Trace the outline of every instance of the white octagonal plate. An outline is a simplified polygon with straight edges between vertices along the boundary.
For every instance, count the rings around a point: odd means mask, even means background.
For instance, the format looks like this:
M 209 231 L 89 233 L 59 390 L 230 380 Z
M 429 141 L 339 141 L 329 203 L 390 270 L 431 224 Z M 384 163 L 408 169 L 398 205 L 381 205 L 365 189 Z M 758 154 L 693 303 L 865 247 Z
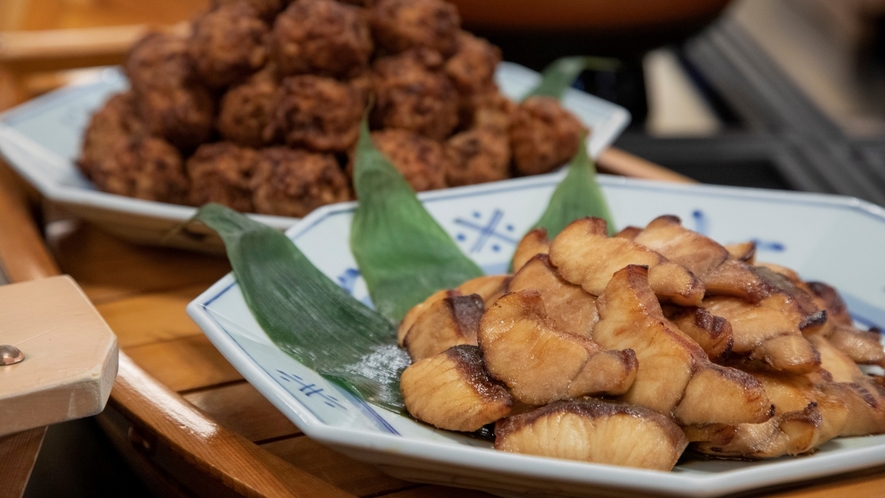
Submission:
M 188 312 L 227 359 L 280 410 L 311 438 L 402 479 L 481 489 L 500 494 L 581 495 L 656 493 L 686 496 L 713 496 L 773 486 L 885 464 L 885 435 L 836 439 L 827 443 L 815 455 L 758 462 L 684 460 L 668 473 L 495 452 L 487 442 L 432 428 L 401 415 L 365 403 L 344 392 L 280 351 L 266 336 L 250 314 L 234 278 L 229 274 L 188 305 Z M 885 265 L 881 265 L 881 248 L 885 246 L 885 209 L 853 198 L 712 186 L 674 185 L 604 176 L 600 177 L 618 226 L 643 226 L 660 214 L 676 214 L 686 226 L 725 244 L 754 240 L 758 248 L 758 259 L 795 268 L 804 279 L 828 282 L 840 290 L 857 322 L 862 326 L 885 325 Z M 518 240 L 539 218 L 562 174 L 557 174 L 422 194 L 426 207 L 465 252 L 489 274 L 504 272 Z M 354 203 L 322 207 L 286 233 L 320 270 L 365 303 L 369 298 L 347 244 Z

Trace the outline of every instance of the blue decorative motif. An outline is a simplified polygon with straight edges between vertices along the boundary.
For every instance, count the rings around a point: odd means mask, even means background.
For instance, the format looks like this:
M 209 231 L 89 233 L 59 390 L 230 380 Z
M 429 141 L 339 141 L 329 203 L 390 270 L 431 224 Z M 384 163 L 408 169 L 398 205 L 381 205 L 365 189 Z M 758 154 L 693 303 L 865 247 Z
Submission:
M 337 277 L 337 281 L 340 287 L 352 295 L 356 282 L 360 275 L 359 269 L 353 268 L 346 268 L 342 274 Z
M 486 222 L 482 222 L 482 214 L 477 211 L 472 212 L 472 218 L 480 221 L 476 221 L 458 217 L 454 221 L 455 224 L 477 233 L 478 236 L 469 249 L 469 253 L 479 253 L 492 238 L 515 245 L 519 242 L 511 235 L 514 231 L 514 226 L 511 224 L 506 224 L 503 228 L 503 230 L 499 230 L 499 225 L 503 218 L 504 212 L 496 208 Z M 468 237 L 463 232 L 456 234 L 456 240 L 460 242 L 466 242 Z M 497 244 L 492 244 L 491 249 L 495 252 L 501 251 L 501 246 Z
M 334 408 L 338 408 L 347 411 L 346 407 L 340 403 L 338 399 L 333 396 L 325 394 L 325 390 L 315 384 L 306 382 L 300 376 L 282 371 L 283 370 L 277 370 L 282 381 L 294 383 L 301 387 L 297 390 L 307 397 L 316 396 L 322 399 L 327 406 Z
M 709 236 L 710 220 L 701 210 L 694 210 L 691 215 L 694 223 L 694 231 L 703 235 Z M 771 241 L 754 238 L 750 240 L 756 245 L 757 251 L 761 251 L 784 252 L 786 249 L 785 244 L 775 241 Z

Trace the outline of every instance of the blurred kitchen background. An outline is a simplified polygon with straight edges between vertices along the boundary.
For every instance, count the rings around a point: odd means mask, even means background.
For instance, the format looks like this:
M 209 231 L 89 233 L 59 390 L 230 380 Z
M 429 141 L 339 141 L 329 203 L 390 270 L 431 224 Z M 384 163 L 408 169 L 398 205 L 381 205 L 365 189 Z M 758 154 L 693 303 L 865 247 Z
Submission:
M 622 59 L 622 69 L 615 73 L 585 73 L 578 84 L 585 90 L 629 108 L 634 121 L 615 146 L 705 183 L 846 194 L 885 206 L 885 0 L 636 0 L 613 2 L 602 0 L 488 0 L 480 2 L 459 1 L 465 27 L 502 47 L 504 59 L 539 69 L 558 56 L 579 54 L 610 56 Z M 89 74 L 81 65 L 116 63 L 128 43 L 148 26 L 170 26 L 187 20 L 206 7 L 209 0 L 0 0 L 0 111 Z M 91 421 L 66 423 L 50 429 L 26 496 L 94 496 L 100 494 L 138 496 L 145 494 Z

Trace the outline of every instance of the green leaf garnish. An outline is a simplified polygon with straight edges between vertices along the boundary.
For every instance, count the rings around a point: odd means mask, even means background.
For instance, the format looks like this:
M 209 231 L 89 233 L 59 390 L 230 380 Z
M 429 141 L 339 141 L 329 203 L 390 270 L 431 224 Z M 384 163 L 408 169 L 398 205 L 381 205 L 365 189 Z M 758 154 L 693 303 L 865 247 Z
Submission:
M 560 100 L 566 91 L 583 70 L 614 71 L 620 67 L 620 62 L 616 59 L 586 56 L 573 56 L 560 58 L 551 63 L 543 70 L 541 80 L 537 86 L 524 97 L 539 96 L 549 97 Z
M 586 139 L 582 139 L 576 155 L 568 165 L 568 173 L 556 188 L 545 211 L 533 228 L 545 227 L 550 240 L 564 229 L 568 224 L 577 219 L 589 216 L 595 216 L 606 220 L 610 234 L 614 231 L 615 223 L 602 191 L 596 179 L 595 167 L 587 151 Z
M 438 290 L 454 288 L 467 280 L 483 275 L 482 270 L 470 259 L 463 254 L 452 239 L 426 210 L 402 175 L 376 147 L 372 141 L 365 118 L 362 123 L 354 160 L 354 185 L 359 201 L 351 226 L 350 245 L 376 310 L 392 321 L 399 322 L 408 310 Z
M 410 362 L 408 355 L 396 345 L 396 332 L 390 321 L 352 297 L 318 270 L 284 234 L 218 204 L 207 204 L 199 209 L 195 218 L 216 231 L 224 241 L 228 257 L 246 303 L 256 320 L 271 340 L 283 351 L 323 376 L 360 396 L 367 401 L 394 411 L 401 411 L 404 407 L 399 386 L 400 373 Z

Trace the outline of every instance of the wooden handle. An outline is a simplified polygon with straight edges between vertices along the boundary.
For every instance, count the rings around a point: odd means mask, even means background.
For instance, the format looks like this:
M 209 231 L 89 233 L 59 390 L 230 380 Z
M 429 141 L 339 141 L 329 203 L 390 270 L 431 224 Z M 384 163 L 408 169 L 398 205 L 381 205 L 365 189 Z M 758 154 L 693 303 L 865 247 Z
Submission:
M 698 183 L 690 178 L 617 148 L 609 147 L 603 151 L 597 159 L 597 167 L 599 172 L 635 178 L 681 183 Z

